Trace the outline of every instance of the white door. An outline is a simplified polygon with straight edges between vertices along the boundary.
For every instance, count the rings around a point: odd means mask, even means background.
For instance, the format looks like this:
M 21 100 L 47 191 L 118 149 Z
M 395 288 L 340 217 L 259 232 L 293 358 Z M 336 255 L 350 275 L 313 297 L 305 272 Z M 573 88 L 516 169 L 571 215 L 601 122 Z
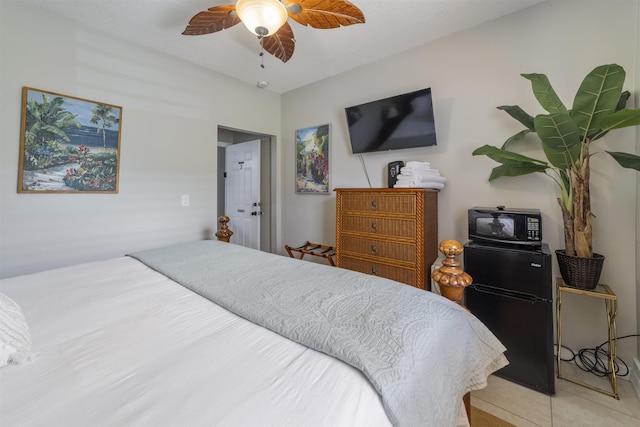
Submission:
M 260 140 L 255 140 L 228 146 L 225 150 L 226 164 L 225 193 L 225 214 L 230 218 L 229 227 L 233 233 L 229 242 L 256 249 L 260 249 L 260 217 L 261 213 L 260 192 Z

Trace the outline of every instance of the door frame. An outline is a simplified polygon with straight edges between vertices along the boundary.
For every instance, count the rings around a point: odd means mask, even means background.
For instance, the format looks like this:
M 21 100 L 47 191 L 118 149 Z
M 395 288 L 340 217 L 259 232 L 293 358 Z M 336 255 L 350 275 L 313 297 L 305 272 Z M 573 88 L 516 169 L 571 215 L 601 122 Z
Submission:
M 217 150 L 217 216 L 225 215 L 225 191 L 224 187 L 225 159 L 225 148 L 230 145 L 257 139 L 261 140 L 261 157 L 260 161 L 261 175 L 260 197 L 262 204 L 262 211 L 260 227 L 261 231 L 260 242 L 260 249 L 266 252 L 277 253 L 276 241 L 277 237 L 276 196 L 276 185 L 277 171 L 276 166 L 277 152 L 276 137 L 272 135 L 236 129 L 219 125 L 218 129 Z

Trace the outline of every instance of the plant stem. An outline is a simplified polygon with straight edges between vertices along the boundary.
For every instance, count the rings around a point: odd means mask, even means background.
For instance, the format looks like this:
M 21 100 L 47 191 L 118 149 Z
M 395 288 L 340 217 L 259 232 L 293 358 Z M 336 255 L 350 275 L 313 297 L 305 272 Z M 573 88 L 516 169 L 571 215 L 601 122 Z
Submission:
M 578 257 L 590 258 L 593 256 L 592 241 L 592 233 L 590 201 L 590 189 L 589 185 L 590 175 L 589 161 L 590 163 L 589 148 L 590 139 L 585 141 L 583 148 L 583 162 L 577 170 L 571 169 L 571 177 L 573 189 L 574 221 L 575 250 Z
M 561 198 L 558 198 L 557 200 L 562 212 L 565 244 L 565 255 L 576 256 L 576 249 L 574 243 L 574 222 L 573 218 L 570 213 L 566 208 Z

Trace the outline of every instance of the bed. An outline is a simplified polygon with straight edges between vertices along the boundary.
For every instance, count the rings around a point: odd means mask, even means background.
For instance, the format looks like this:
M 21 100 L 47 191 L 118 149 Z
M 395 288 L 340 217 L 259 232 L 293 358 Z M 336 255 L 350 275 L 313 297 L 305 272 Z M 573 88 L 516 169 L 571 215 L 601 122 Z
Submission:
M 324 265 L 270 254 L 219 241 L 201 241 L 133 253 L 123 257 L 0 280 L 5 321 L 8 311 L 27 320 L 29 347 L 15 353 L 21 355 L 0 369 L 0 425 L 8 426 L 446 426 L 466 423 L 462 398 L 466 393 L 485 386 L 487 375 L 507 364 L 502 344 L 469 312 L 441 296 L 392 281 Z

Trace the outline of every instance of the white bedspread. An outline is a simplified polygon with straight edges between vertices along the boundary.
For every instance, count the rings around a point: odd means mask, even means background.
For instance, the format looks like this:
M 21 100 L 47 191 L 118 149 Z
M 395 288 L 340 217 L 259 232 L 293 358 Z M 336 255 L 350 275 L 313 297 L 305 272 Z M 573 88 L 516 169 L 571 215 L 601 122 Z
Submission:
M 488 374 L 506 365 L 505 348 L 477 318 L 453 302 L 435 294 L 383 278 L 298 260 L 216 241 L 199 241 L 139 252 L 131 255 L 156 270 L 244 318 L 263 326 L 283 336 L 343 361 L 363 372 L 381 396 L 389 420 L 396 427 L 430 426 L 429 427 L 456 426 L 456 407 L 466 393 L 484 385 Z
M 0 290 L 20 304 L 31 329 L 35 359 L 27 364 L 0 368 L 0 426 L 11 426 L 321 426 L 390 426 L 378 394 L 359 371 L 333 358 L 302 346 L 232 314 L 130 258 L 119 259 L 82 265 L 0 281 Z

